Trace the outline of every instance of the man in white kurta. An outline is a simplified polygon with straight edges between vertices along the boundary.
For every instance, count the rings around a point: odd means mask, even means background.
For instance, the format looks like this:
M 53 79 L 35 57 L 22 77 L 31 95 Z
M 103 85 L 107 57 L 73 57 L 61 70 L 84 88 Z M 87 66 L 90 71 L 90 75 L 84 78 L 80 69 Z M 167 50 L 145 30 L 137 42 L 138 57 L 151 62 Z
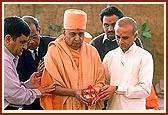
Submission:
M 115 27 L 116 35 L 116 39 L 120 47 L 107 53 L 103 61 L 106 73 L 106 83 L 109 87 L 113 87 L 111 91 L 112 92 L 114 92 L 108 101 L 107 109 L 112 110 L 145 110 L 146 108 L 146 97 L 148 97 L 150 93 L 151 89 L 152 82 L 153 76 L 153 62 L 152 55 L 147 51 L 135 45 L 134 41 L 136 36 L 137 36 L 136 30 L 137 26 L 135 21 L 131 18 L 127 17 L 124 17 L 117 22 Z M 104 89 L 102 89 L 102 94 L 100 95 L 104 95 L 107 91 Z

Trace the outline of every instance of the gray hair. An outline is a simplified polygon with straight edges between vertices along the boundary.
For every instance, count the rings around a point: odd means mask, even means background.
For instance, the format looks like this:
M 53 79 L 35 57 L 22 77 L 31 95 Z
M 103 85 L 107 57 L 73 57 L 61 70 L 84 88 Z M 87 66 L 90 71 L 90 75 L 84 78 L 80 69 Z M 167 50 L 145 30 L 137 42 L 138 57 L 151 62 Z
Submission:
M 29 26 L 31 23 L 35 23 L 34 24 L 36 27 L 37 32 L 38 31 L 40 27 L 38 19 L 32 16 L 23 16 L 22 19 L 28 23 Z
M 132 34 L 138 33 L 138 27 L 137 23 L 133 18 L 129 17 L 124 17 L 122 18 L 121 18 L 117 21 L 115 26 L 114 29 L 116 29 L 116 27 L 121 27 L 125 25 L 132 25 L 133 29 L 132 33 L 134 33 Z

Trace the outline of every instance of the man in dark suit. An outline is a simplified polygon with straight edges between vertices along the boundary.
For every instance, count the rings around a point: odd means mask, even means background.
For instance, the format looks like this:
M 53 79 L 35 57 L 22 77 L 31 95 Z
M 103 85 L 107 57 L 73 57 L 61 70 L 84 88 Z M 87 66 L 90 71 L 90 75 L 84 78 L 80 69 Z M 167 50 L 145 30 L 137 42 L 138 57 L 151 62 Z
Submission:
M 37 71 L 37 68 L 40 62 L 45 55 L 47 51 L 48 45 L 50 42 L 55 40 L 57 38 L 53 38 L 48 36 L 42 36 L 40 35 L 41 31 L 41 29 L 39 25 L 39 23 L 37 19 L 31 16 L 23 16 L 22 19 L 27 22 L 30 27 L 31 31 L 30 36 L 28 42 L 28 49 L 23 51 L 23 53 L 19 58 L 17 69 L 19 76 L 20 81 L 25 81 L 29 79 L 31 74 L 36 71 Z M 23 105 L 23 110 L 42 110 L 42 107 L 40 106 L 39 99 L 36 99 L 33 104 L 29 105 Z

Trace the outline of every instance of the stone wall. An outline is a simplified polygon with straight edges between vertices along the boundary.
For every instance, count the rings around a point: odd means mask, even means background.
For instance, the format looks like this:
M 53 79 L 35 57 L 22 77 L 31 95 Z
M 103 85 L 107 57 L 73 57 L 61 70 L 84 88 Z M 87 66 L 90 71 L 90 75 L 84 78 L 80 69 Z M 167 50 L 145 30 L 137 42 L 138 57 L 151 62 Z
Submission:
M 148 44 L 153 47 L 145 47 L 148 51 L 152 53 L 154 60 L 155 67 L 154 70 L 154 84 L 156 84 L 160 79 L 164 79 L 164 43 L 166 38 L 164 38 L 164 4 L 117 4 L 109 3 L 111 4 L 103 3 L 105 4 L 95 3 L 83 3 L 71 4 L 64 2 L 66 3 L 50 3 L 42 4 L 44 3 L 30 4 L 32 3 L 24 4 L 7 4 L 9 3 L 4 4 L 4 17 L 16 15 L 16 16 L 31 15 L 39 19 L 41 27 L 42 27 L 43 31 L 43 35 L 46 35 L 57 36 L 61 34 L 61 30 L 63 22 L 63 15 L 65 10 L 71 8 L 75 8 L 84 10 L 88 15 L 87 31 L 92 34 L 93 37 L 103 32 L 102 25 L 99 19 L 99 14 L 101 10 L 107 6 L 116 6 L 120 8 L 124 13 L 127 16 L 135 17 L 134 18 L 138 23 L 139 25 L 144 22 L 146 22 L 151 31 L 152 37 L 150 40 L 146 41 L 147 42 L 141 41 L 145 44 Z

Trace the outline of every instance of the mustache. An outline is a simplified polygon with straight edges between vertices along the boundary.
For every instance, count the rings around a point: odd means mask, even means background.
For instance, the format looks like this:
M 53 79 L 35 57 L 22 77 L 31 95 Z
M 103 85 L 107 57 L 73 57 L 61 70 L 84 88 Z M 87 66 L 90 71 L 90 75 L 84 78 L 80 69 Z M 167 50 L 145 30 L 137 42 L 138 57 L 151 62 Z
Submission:
M 115 31 L 108 31 L 108 33 L 115 33 Z

